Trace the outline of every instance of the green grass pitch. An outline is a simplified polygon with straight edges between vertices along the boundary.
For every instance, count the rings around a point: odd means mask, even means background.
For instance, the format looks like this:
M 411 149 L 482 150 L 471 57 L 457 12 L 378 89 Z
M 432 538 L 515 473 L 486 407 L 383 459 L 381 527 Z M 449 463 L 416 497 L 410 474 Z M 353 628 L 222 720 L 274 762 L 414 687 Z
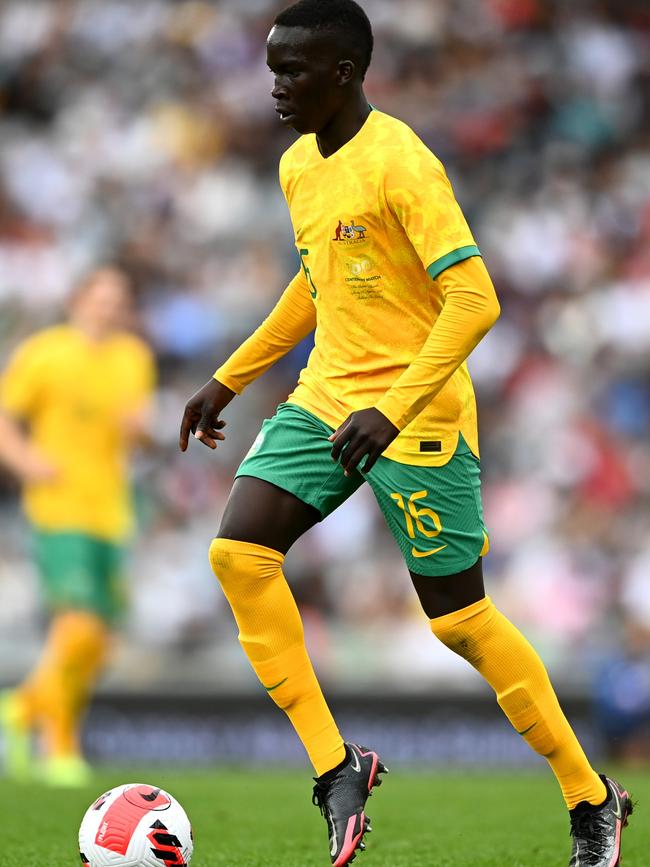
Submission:
M 2 832 L 2 867 L 66 867 L 79 864 L 76 837 L 80 817 L 93 799 L 107 789 L 124 782 L 148 782 L 169 790 L 185 806 L 194 826 L 196 848 L 191 867 L 326 867 L 329 863 L 325 823 L 310 802 L 311 791 L 309 773 L 242 769 L 191 771 L 132 768 L 101 772 L 89 790 L 61 791 L 4 782 L 0 789 L 0 812 Z M 554 867 L 568 864 L 569 849 L 568 820 L 555 783 L 550 774 L 468 772 L 412 773 L 394 768 L 367 806 L 375 831 L 367 837 L 367 850 L 354 861 L 362 867 Z M 624 867 L 649 864 L 650 826 L 646 805 L 650 804 L 650 771 L 620 771 L 618 775 L 639 803 L 623 838 Z

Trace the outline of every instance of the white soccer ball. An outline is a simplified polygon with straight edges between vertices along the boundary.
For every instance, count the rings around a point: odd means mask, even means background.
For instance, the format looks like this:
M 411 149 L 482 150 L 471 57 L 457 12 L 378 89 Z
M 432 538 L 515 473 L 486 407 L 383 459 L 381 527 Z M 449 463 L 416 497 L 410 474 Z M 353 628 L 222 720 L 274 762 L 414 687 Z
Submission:
M 190 822 L 179 802 L 161 788 L 144 784 L 132 783 L 119 786 L 100 796 L 86 811 L 79 830 L 79 850 L 82 864 L 92 867 L 187 867 L 193 852 L 193 838 Z

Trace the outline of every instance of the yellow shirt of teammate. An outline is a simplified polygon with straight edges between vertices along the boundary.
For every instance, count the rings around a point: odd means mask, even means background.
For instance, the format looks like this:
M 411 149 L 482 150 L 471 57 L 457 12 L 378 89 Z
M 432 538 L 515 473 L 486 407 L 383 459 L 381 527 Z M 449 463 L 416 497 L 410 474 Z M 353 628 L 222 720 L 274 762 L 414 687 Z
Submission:
M 17 348 L 0 382 L 0 408 L 14 418 L 29 423 L 31 444 L 52 466 L 51 478 L 23 483 L 23 498 L 26 515 L 38 529 L 51 532 L 74 531 L 115 542 L 121 541 L 130 532 L 132 519 L 127 470 L 129 439 L 129 416 L 140 411 L 150 398 L 155 378 L 152 352 L 142 340 L 126 332 L 116 332 L 99 341 L 93 340 L 72 324 L 47 328 L 29 338 Z
M 454 454 L 460 431 L 474 453 L 478 454 L 476 408 L 472 383 L 464 360 L 478 340 L 472 327 L 472 345 L 466 345 L 462 319 L 488 302 L 499 306 L 479 252 L 441 163 L 405 123 L 374 109 L 356 135 L 326 160 L 319 151 L 315 134 L 304 135 L 281 157 L 280 180 L 289 208 L 302 267 L 267 321 L 214 375 L 237 393 L 315 325 L 315 347 L 289 401 L 307 409 L 336 429 L 352 411 L 374 406 L 402 431 L 383 453 L 388 458 L 407 464 L 442 465 Z

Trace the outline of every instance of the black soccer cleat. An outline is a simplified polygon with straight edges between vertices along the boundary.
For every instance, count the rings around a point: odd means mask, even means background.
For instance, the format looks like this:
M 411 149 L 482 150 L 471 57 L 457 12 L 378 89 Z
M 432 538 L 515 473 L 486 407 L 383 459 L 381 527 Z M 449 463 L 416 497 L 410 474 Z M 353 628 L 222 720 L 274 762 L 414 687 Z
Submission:
M 628 793 L 616 781 L 601 775 L 609 796 L 603 805 L 595 806 L 583 801 L 570 811 L 571 833 L 573 845 L 569 867 L 618 867 L 621 863 L 621 838 L 622 830 L 628 823 L 628 819 L 633 810 L 633 803 Z
M 318 806 L 328 825 L 331 862 L 336 867 L 349 864 L 356 856 L 356 849 L 364 850 L 363 835 L 371 831 L 370 820 L 365 814 L 365 805 L 373 787 L 382 785 L 378 774 L 389 772 L 375 752 L 357 744 L 346 743 L 348 762 L 329 780 L 327 774 L 315 779 L 315 785 L 313 791 L 313 803 Z

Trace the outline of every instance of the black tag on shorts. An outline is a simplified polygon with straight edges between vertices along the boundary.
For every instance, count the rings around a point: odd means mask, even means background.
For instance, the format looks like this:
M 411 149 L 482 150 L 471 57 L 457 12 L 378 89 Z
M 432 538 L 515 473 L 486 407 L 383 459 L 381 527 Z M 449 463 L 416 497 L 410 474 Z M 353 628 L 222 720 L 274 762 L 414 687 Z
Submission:
M 442 449 L 442 444 L 440 440 L 436 441 L 420 441 L 419 448 L 420 452 L 435 452 L 439 453 Z

